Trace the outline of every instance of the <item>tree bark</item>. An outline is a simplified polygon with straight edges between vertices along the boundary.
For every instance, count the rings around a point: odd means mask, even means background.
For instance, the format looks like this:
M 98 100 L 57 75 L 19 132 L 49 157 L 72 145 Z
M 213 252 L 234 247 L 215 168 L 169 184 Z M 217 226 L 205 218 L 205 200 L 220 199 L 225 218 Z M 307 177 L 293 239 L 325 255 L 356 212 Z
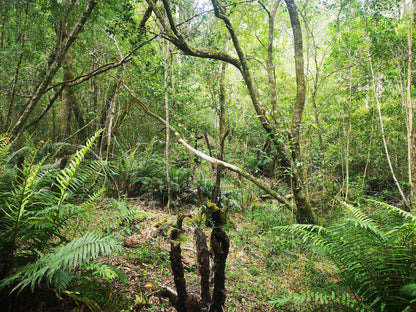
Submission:
M 273 62 L 273 53 L 274 31 L 274 27 L 277 10 L 280 4 L 281 0 L 276 0 L 273 5 L 271 12 L 260 2 L 260 3 L 266 11 L 268 15 L 268 43 L 267 48 L 266 67 L 268 78 L 270 98 L 271 105 L 272 109 L 273 119 L 275 121 L 277 128 L 279 125 L 279 111 L 277 99 L 277 95 L 275 74 L 275 70 Z
M 374 70 L 372 64 L 372 60 L 370 54 L 369 55 L 369 63 L 371 71 L 372 77 L 372 83 L 373 91 L 377 107 L 378 112 L 381 131 L 382 138 L 386 157 L 389 167 L 391 173 L 399 192 L 402 199 L 406 206 L 407 204 L 408 206 L 408 201 L 405 196 L 399 183 L 394 172 L 394 170 L 391 162 L 389 153 L 386 139 L 384 130 L 384 126 L 381 111 L 381 106 L 380 101 L 378 96 L 378 92 L 377 83 Z
M 201 277 L 201 297 L 203 305 L 207 305 L 211 300 L 210 295 L 210 288 L 209 277 L 210 273 L 209 260 L 209 251 L 208 249 L 205 235 L 203 231 L 200 227 L 196 227 L 194 235 L 195 235 L 196 243 L 197 254 L 198 270 L 199 274 Z
M 186 282 L 184 275 L 184 268 L 182 263 L 181 250 L 180 243 L 176 243 L 171 240 L 171 246 L 170 257 L 172 272 L 174 277 L 174 281 L 177 292 L 176 308 L 178 312 L 187 312 L 186 304 L 187 300 Z
M 416 145 L 415 147 L 416 140 L 414 118 L 413 106 L 411 94 L 412 82 L 412 63 L 413 59 L 412 55 L 413 33 L 413 27 L 412 16 L 413 20 L 416 15 L 416 0 L 413 0 L 413 5 L 412 9 L 407 12 L 407 30 L 408 52 L 407 82 L 407 101 L 406 99 L 408 112 L 407 129 L 408 157 L 408 171 L 410 190 L 410 201 L 409 199 L 410 208 L 414 208 L 416 203 Z
M 297 8 L 293 0 L 285 0 L 288 9 L 294 38 L 295 64 L 297 89 L 293 115 L 290 135 L 292 151 L 293 192 L 296 203 L 297 209 L 296 219 L 300 223 L 314 223 L 314 218 L 311 205 L 310 204 L 306 188 L 303 182 L 300 146 L 300 135 L 301 125 L 305 101 L 305 79 L 304 70 L 303 49 L 302 34 L 301 27 L 298 16 Z
M 70 135 L 71 131 L 71 123 L 73 107 L 75 104 L 75 96 L 72 87 L 65 87 L 62 92 L 60 114 L 59 112 L 60 129 L 59 136 L 61 140 L 63 140 Z M 64 73 L 63 80 L 71 80 L 74 78 L 73 69 L 73 61 L 74 63 L 73 57 L 71 53 L 67 52 L 64 58 L 63 65 Z
M 213 298 L 211 306 L 208 312 L 222 312 L 224 308 L 225 298 L 226 300 L 225 289 L 225 272 L 226 260 L 228 255 L 229 249 L 229 239 L 227 235 L 224 230 L 218 227 L 214 227 L 211 234 L 211 246 L 214 256 L 214 266 L 215 270 L 214 275 L 214 283 Z

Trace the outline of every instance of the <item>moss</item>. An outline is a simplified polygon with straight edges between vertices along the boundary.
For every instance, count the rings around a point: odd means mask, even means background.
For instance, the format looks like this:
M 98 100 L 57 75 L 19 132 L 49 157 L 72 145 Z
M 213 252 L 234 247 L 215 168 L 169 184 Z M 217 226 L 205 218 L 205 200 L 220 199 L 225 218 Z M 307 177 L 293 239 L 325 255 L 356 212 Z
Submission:
M 228 223 L 235 227 L 236 223 L 235 221 L 230 218 L 227 214 L 227 207 L 219 208 L 216 204 L 211 202 L 207 200 L 206 204 L 202 206 L 202 208 L 200 213 L 200 217 L 205 221 L 205 225 L 208 227 L 220 227 L 225 225 Z

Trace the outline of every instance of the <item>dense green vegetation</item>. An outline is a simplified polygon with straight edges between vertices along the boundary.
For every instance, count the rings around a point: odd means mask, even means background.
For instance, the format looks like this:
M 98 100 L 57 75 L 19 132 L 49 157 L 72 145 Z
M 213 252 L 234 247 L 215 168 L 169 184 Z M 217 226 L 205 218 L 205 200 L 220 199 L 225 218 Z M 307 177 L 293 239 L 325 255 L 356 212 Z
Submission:
M 413 107 L 416 91 L 414 44 L 416 1 L 380 0 L 153 1 L 0 0 L 0 247 L 0 300 L 8 311 L 162 311 L 415 311 L 416 302 L 415 242 L 416 228 L 416 124 Z M 207 239 L 214 267 L 204 267 L 202 237 Z M 225 300 L 221 287 L 218 259 L 225 260 Z M 230 251 L 215 253 L 218 232 Z M 204 283 L 209 276 L 213 298 Z

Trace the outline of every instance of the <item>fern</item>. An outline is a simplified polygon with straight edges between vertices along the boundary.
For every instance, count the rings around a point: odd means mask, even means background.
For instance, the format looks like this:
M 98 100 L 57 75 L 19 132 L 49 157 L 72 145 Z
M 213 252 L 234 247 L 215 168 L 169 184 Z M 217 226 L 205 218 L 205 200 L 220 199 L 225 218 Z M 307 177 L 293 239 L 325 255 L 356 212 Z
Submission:
M 57 177 L 58 185 L 61 191 L 61 197 L 60 201 L 64 200 L 66 196 L 65 194 L 73 181 L 74 175 L 82 161 L 88 151 L 92 146 L 94 142 L 98 137 L 102 131 L 98 131 L 92 138 L 88 139 L 86 145 L 81 149 L 77 151 L 70 161 L 68 166 L 63 169 Z M 76 182 L 74 187 L 80 186 Z
M 124 280 L 126 277 L 123 271 L 116 269 L 116 267 L 112 265 L 109 265 L 98 262 L 92 262 L 91 264 L 85 267 L 85 271 L 86 270 L 90 272 L 92 276 L 98 276 L 103 279 L 107 281 L 111 280 L 118 279 Z
M 6 134 L 0 134 L 0 165 L 2 165 L 7 159 L 8 154 L 11 147 L 11 143 L 10 136 L 9 136 Z
M 137 221 L 141 222 L 147 217 L 152 216 L 152 214 L 144 211 L 139 211 L 135 208 L 131 209 L 127 206 L 125 202 L 113 201 L 114 205 L 116 206 L 117 212 L 113 217 L 107 219 L 106 226 L 106 232 L 110 232 L 118 228 L 123 225 L 127 225 Z
M 58 183 L 57 187 L 61 190 L 58 202 L 56 206 L 56 212 L 53 221 L 55 225 L 47 235 L 52 236 L 59 227 L 62 207 L 65 200 L 70 193 L 69 191 L 70 185 L 74 189 L 80 185 L 79 183 L 75 183 L 75 185 L 71 185 L 71 183 L 74 182 L 74 177 L 77 170 L 83 159 L 88 151 L 92 146 L 94 142 L 98 137 L 102 131 L 97 131 L 93 137 L 87 140 L 86 145 L 81 149 L 76 152 L 73 156 L 68 166 L 63 169 L 57 176 L 56 179 Z
M 65 289 L 73 277 L 71 271 L 75 266 L 79 267 L 94 259 L 100 254 L 107 255 L 119 248 L 118 243 L 99 234 L 87 234 L 73 241 L 68 238 L 68 234 L 79 235 L 78 229 L 66 231 L 65 235 L 61 232 L 73 218 L 80 218 L 85 211 L 90 210 L 96 200 L 103 194 L 104 190 L 94 193 L 84 202 L 80 204 L 75 204 L 69 200 L 74 190 L 81 185 L 84 179 L 76 176 L 82 161 L 99 133 L 96 133 L 82 149 L 75 153 L 67 167 L 59 172 L 56 164 L 45 164 L 48 156 L 40 145 L 36 148 L 31 148 L 30 153 L 19 170 L 19 174 L 8 195 L 1 203 L 0 210 L 0 224 L 2 228 L 0 232 L 0 268 L 6 278 L 1 281 L 1 287 L 12 287 L 15 292 L 29 286 L 33 289 L 37 284 L 44 281 L 59 290 Z M 2 156 L 2 141 L 0 135 L 0 157 L 7 158 L 6 154 Z M 14 268 L 16 272 L 10 275 Z
M 401 311 L 409 305 L 409 300 L 414 300 L 416 296 L 410 298 L 403 295 L 400 289 L 404 286 L 415 282 L 416 278 L 416 222 L 413 214 L 401 211 L 397 208 L 383 203 L 375 203 L 388 210 L 381 210 L 371 216 L 367 215 L 363 210 L 342 202 L 348 216 L 343 221 L 327 229 L 310 225 L 297 225 L 281 228 L 296 233 L 305 240 L 309 240 L 312 244 L 323 247 L 329 256 L 339 269 L 344 282 L 348 286 L 350 291 L 365 304 L 368 309 L 375 311 Z M 390 222 L 379 223 L 387 218 Z M 401 216 L 401 218 L 396 218 L 393 214 Z
M 105 191 L 105 188 L 103 188 L 101 189 L 90 196 L 89 197 L 87 200 L 82 203 L 82 207 L 86 210 L 89 210 L 95 203 L 98 199 L 102 197 Z
M 3 287 L 17 284 L 11 291 L 22 290 L 26 287 L 30 286 L 33 292 L 35 286 L 43 280 L 48 284 L 53 286 L 57 291 L 61 291 L 65 289 L 70 281 L 72 276 L 69 274 L 73 268 L 87 264 L 92 260 L 96 259 L 100 254 L 105 255 L 109 255 L 115 251 L 120 250 L 120 245 L 117 241 L 112 240 L 110 236 L 105 236 L 95 233 L 88 233 L 83 236 L 70 242 L 56 250 L 56 251 L 45 256 L 41 256 L 40 259 L 33 263 L 27 265 L 0 282 L 0 287 Z
M 365 306 L 358 302 L 347 293 L 337 294 L 333 291 L 329 294 L 318 292 L 307 291 L 307 292 L 300 294 L 294 294 L 287 296 L 284 298 L 280 298 L 270 301 L 270 303 L 277 307 L 283 306 L 289 302 L 296 305 L 300 305 L 304 303 L 310 303 L 328 307 L 329 306 L 335 307 L 337 310 L 335 311 L 344 310 L 359 312 L 364 312 L 368 310 Z

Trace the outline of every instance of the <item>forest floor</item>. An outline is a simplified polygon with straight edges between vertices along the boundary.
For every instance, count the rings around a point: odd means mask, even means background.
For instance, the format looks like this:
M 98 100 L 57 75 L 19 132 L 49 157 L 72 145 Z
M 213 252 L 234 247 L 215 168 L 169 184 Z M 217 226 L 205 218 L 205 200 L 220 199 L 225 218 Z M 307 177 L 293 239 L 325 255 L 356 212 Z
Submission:
M 306 307 L 292 308 L 275 307 L 272 301 L 289 293 L 299 292 L 336 282 L 333 267 L 319 253 L 310 250 L 303 244 L 286 233 L 282 235 L 277 234 L 275 226 L 291 222 L 287 214 L 279 208 L 265 203 L 262 207 L 252 208 L 250 212 L 229 214 L 236 223 L 225 228 L 230 240 L 230 247 L 226 269 L 226 302 L 225 311 L 307 311 Z M 121 224 L 117 229 L 117 234 L 123 241 L 122 251 L 107 259 L 102 259 L 103 263 L 109 264 L 123 272 L 122 280 L 108 280 L 101 284 L 85 284 L 89 287 L 99 287 L 102 298 L 89 298 L 106 307 L 102 311 L 176 311 L 167 299 L 157 297 L 158 291 L 163 287 L 175 288 L 170 266 L 169 255 L 170 245 L 169 228 L 176 220 L 176 215 L 146 203 L 137 201 L 128 203 L 129 209 L 136 209 L 141 218 L 128 224 Z M 88 311 L 87 306 L 92 306 L 79 291 L 57 295 L 49 293 L 49 297 L 44 289 L 28 299 L 36 298 L 37 304 L 30 303 L 31 309 L 22 311 Z M 196 266 L 196 257 L 194 235 L 195 224 L 184 222 L 183 229 L 186 239 L 181 245 L 188 293 L 199 295 L 200 289 Z M 109 207 L 108 203 L 100 206 L 91 217 L 90 229 L 104 230 L 117 213 L 117 209 Z M 183 208 L 181 213 L 194 216 L 197 212 L 194 207 Z M 211 228 L 204 229 L 209 242 Z

